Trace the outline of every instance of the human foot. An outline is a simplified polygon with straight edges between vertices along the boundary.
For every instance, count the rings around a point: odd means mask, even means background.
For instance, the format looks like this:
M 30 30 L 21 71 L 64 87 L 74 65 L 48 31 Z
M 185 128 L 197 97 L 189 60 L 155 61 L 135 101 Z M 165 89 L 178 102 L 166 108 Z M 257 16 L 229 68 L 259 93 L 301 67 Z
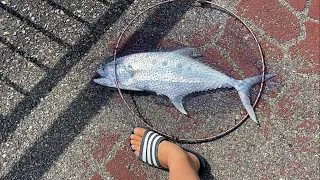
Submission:
M 182 166 L 184 170 L 193 171 L 197 173 L 199 170 L 200 166 L 200 162 L 197 156 L 194 154 L 190 152 L 185 151 L 177 145 L 165 140 L 160 139 L 162 140 L 159 140 L 160 143 L 157 150 L 157 157 L 159 161 L 158 161 L 163 168 L 169 168 L 170 170 L 174 168 L 179 168 L 179 170 Z M 135 128 L 134 131 L 134 135 L 133 133 L 130 137 L 131 148 L 135 151 L 134 152 L 137 157 L 141 157 L 141 146 L 143 146 L 143 137 L 146 131 L 146 129 L 142 128 Z M 152 149 L 152 146 L 148 148 Z M 150 157 L 150 152 L 149 155 Z

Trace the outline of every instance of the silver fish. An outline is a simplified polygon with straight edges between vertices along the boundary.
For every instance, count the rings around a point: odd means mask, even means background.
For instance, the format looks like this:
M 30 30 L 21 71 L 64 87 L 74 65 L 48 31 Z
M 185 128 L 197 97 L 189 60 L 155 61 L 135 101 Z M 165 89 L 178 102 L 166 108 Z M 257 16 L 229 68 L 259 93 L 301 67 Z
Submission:
M 237 90 L 243 104 L 252 120 L 259 124 L 249 98 L 249 92 L 252 86 L 253 86 L 261 81 L 262 75 L 259 75 L 241 80 L 237 80 L 226 75 L 194 59 L 192 55 L 195 50 L 194 48 L 186 48 L 168 52 L 149 52 L 133 54 L 118 58 L 116 67 L 118 81 L 120 89 L 136 91 L 153 91 L 160 95 L 166 95 L 180 112 L 187 115 L 182 103 L 183 97 L 190 93 L 215 89 L 218 88 L 234 88 Z M 104 86 L 112 87 L 116 88 L 115 79 L 114 61 L 102 65 L 96 72 L 102 77 L 94 80 L 94 82 Z M 274 76 L 270 74 L 265 74 L 265 80 L 266 80 Z

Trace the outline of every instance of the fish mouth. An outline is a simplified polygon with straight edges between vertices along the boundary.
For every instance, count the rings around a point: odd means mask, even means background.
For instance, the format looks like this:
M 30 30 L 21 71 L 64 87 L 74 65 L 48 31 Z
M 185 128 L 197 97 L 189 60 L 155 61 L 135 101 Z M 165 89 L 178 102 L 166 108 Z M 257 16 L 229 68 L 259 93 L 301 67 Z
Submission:
M 92 79 L 96 79 L 101 78 L 101 75 L 99 73 L 95 73 L 92 78 Z
M 94 82 L 101 85 L 106 86 L 112 87 L 114 82 L 111 80 L 107 78 L 96 78 L 98 79 L 93 79 Z

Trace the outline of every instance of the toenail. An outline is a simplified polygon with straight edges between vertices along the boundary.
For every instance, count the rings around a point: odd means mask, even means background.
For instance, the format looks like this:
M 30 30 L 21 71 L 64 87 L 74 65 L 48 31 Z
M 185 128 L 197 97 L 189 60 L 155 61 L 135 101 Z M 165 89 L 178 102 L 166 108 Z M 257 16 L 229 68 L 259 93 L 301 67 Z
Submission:
M 130 150 L 131 148 L 132 152 L 135 152 L 135 149 L 134 151 L 131 144 L 130 146 Z
M 137 134 L 138 128 L 135 128 L 134 131 L 135 134 Z

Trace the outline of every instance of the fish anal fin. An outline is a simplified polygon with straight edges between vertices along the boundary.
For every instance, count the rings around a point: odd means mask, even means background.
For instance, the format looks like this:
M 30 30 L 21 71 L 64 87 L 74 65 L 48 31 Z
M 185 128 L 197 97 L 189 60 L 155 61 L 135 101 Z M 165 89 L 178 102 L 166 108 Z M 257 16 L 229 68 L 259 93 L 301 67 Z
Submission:
M 187 113 L 184 108 L 182 102 L 182 97 L 180 96 L 172 98 L 171 99 L 170 97 L 171 101 L 176 108 L 182 113 L 186 115 L 187 115 Z

